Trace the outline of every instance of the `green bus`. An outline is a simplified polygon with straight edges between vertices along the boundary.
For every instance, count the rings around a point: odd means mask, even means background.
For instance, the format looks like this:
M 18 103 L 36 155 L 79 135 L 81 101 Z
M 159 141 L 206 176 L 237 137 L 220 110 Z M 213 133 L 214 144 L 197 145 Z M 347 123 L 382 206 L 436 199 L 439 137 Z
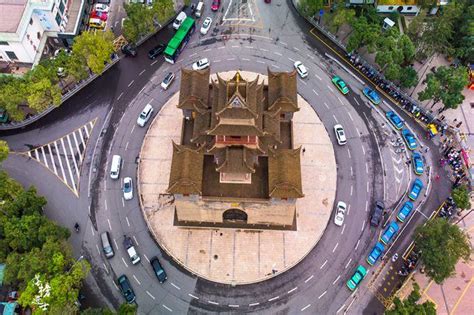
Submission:
M 189 17 L 187 17 L 183 22 L 176 33 L 173 37 L 169 42 L 164 52 L 164 56 L 166 61 L 172 64 L 174 64 L 182 50 L 184 49 L 195 29 L 195 20 Z

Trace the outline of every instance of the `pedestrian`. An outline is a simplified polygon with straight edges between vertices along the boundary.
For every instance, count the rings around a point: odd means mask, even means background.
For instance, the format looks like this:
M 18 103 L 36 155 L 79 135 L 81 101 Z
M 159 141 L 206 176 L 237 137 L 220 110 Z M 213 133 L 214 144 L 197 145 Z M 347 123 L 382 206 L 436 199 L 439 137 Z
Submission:
M 439 181 L 440 177 L 440 176 L 438 173 L 435 177 L 435 180 L 438 181 Z
M 304 157 L 305 150 L 306 151 L 304 147 L 303 146 L 302 152 Z
M 462 125 L 462 121 L 460 122 L 456 125 L 456 128 L 458 128 Z
M 426 147 L 425 149 L 425 153 L 427 153 L 429 151 L 429 147 Z

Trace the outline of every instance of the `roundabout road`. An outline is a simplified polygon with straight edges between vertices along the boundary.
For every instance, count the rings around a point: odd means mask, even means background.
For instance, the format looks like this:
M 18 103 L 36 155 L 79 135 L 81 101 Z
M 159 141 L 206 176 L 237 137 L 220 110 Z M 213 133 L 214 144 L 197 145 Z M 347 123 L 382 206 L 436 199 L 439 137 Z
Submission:
M 140 313 L 191 313 L 229 311 L 268 313 L 335 313 L 347 310 L 356 298 L 370 292 L 367 285 L 371 280 L 370 275 L 353 297 L 344 285 L 357 265 L 363 263 L 381 230 L 368 227 L 368 217 L 375 200 L 385 200 L 387 207 L 393 208 L 404 194 L 414 175 L 404 162 L 404 157 L 393 151 L 389 141 L 397 136 L 384 118 L 383 111 L 390 109 L 387 103 L 376 109 L 368 105 L 361 92 L 364 82 L 323 59 L 309 44 L 308 35 L 301 32 L 302 27 L 292 9 L 284 2 L 273 2 L 271 7 L 259 2 L 253 22 L 244 21 L 239 25 L 225 12 L 229 2 L 225 1 L 216 16 L 219 24 L 212 34 L 201 36 L 197 31 L 175 65 L 149 61 L 145 58 L 123 60 L 94 85 L 93 97 L 85 98 L 86 92 L 74 99 L 76 103 L 87 102 L 86 110 L 69 109 L 72 117 L 56 122 L 49 120 L 43 128 L 12 135 L 6 138 L 14 151 L 23 151 L 43 145 L 60 137 L 92 119 L 97 118 L 96 126 L 85 151 L 84 162 L 80 168 L 80 194 L 76 199 L 68 189 L 35 161 L 25 155 L 13 155 L 3 166 L 24 184 L 35 184 L 48 199 L 47 213 L 61 223 L 70 227 L 75 221 L 81 222 L 81 234 L 72 238 L 75 249 L 81 248 L 94 267 L 92 272 L 101 292 L 114 306 L 123 301 L 113 281 L 122 273 L 128 276 L 135 291 Z M 265 74 L 268 66 L 274 71 L 291 71 L 295 60 L 302 60 L 310 72 L 306 80 L 298 79 L 298 92 L 314 109 L 323 123 L 334 145 L 337 165 L 337 188 L 336 201 L 341 200 L 349 204 L 343 227 L 334 226 L 332 217 L 321 240 L 306 258 L 291 270 L 259 284 L 234 287 L 209 282 L 189 274 L 162 253 L 149 234 L 141 213 L 136 194 L 131 201 L 122 200 L 121 181 L 111 180 L 108 174 L 112 154 L 120 154 L 124 162 L 120 177 L 131 176 L 136 182 L 137 160 L 146 129 L 136 126 L 136 118 L 146 103 L 152 104 L 156 115 L 169 97 L 179 90 L 180 67 L 189 68 L 192 63 L 204 56 L 210 59 L 212 73 L 239 69 Z M 122 245 L 123 234 L 132 236 L 142 260 L 138 265 L 132 266 Z M 110 231 L 116 256 L 107 261 L 101 253 L 99 234 L 104 231 Z M 168 274 L 168 281 L 163 284 L 158 283 L 149 264 L 149 259 L 157 255 Z M 346 98 L 337 91 L 330 81 L 332 74 L 340 75 L 352 89 Z M 332 128 L 336 123 L 343 124 L 348 138 L 348 145 L 337 146 Z M 178 74 L 174 84 L 165 92 L 158 87 L 168 70 Z M 100 84 L 106 86 L 113 82 L 114 89 L 100 89 Z M 213 14 L 207 10 L 203 17 Z M 49 185 L 42 185 L 44 177 Z M 33 136 L 36 142 L 28 144 Z

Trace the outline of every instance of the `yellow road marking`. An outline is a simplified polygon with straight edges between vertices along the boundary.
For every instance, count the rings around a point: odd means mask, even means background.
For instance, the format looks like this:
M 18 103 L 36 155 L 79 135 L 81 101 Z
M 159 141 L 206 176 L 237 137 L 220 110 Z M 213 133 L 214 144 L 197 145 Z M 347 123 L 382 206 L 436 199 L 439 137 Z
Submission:
M 451 311 L 451 314 L 455 314 L 455 311 L 459 304 L 463 298 L 467 291 L 470 287 L 474 280 L 474 277 L 472 277 L 468 284 L 466 286 L 461 295 L 456 302 L 453 307 Z

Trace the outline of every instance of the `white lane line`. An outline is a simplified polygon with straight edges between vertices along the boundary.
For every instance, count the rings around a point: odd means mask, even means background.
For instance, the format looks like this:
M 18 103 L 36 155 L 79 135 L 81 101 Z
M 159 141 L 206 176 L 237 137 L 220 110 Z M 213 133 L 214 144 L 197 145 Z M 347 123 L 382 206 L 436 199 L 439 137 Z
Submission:
M 52 153 L 52 150 L 50 145 L 48 142 L 47 146 L 48 146 L 49 153 L 50 151 L 50 156 L 51 162 L 53 166 L 54 173 L 57 175 L 58 175 L 55 163 L 54 156 Z
M 153 61 L 150 65 L 151 66 L 152 66 L 158 62 L 158 60 Z
M 122 256 L 122 260 L 126 267 L 128 267 L 128 265 L 123 257 Z
M 150 261 L 146 254 L 143 254 L 143 255 L 148 262 L 150 263 Z
M 129 132 L 132 134 L 135 128 L 135 123 L 132 127 L 131 131 Z
M 141 284 L 141 283 L 134 274 L 132 275 L 133 277 L 140 286 Z
M 356 98 L 353 98 L 357 105 L 360 105 Z
M 188 293 L 188 297 L 189 296 L 194 299 L 198 299 L 196 300 L 200 299 L 196 296 L 192 295 L 193 294 Z
M 324 104 L 327 109 L 329 109 L 329 107 L 327 103 L 325 101 Z
M 35 154 L 35 159 L 36 159 L 39 161 L 37 162 L 41 162 L 39 156 L 38 150 L 36 149 L 34 150 Z
M 118 249 L 118 245 L 115 238 L 113 240 L 116 248 Z
M 368 164 L 368 163 L 365 164 L 366 168 L 366 173 L 368 174 L 369 173 Z
M 126 219 L 128 227 L 130 227 L 130 225 L 128 217 L 126 215 Z
M 208 303 L 211 304 L 215 305 L 219 305 L 219 303 L 212 301 L 208 300 Z
M 289 57 L 288 58 L 291 62 L 295 62 L 295 60 Z
M 303 80 L 300 79 L 299 81 L 305 85 L 307 85 L 307 83 Z
M 260 304 L 261 303 L 257 302 L 255 303 L 251 303 L 250 302 L 249 307 L 254 306 L 256 306 Z
M 333 282 L 332 284 L 334 285 L 340 278 L 342 276 L 339 275 Z
M 101 253 L 99 248 L 98 245 L 99 244 L 96 244 L 96 248 L 98 252 L 99 256 L 100 256 Z
M 120 99 L 123 95 L 125 93 L 121 92 L 123 93 L 119 93 L 121 94 L 117 97 L 117 101 L 120 100 Z
M 309 304 L 307 305 L 301 309 L 301 312 L 305 311 L 305 310 L 311 306 L 311 304 Z
M 161 305 L 170 312 L 173 312 L 173 310 L 164 304 Z
M 341 105 L 345 105 L 344 104 L 341 98 L 339 96 L 337 97 L 341 104 Z
M 323 78 L 319 77 L 316 73 L 315 75 L 321 82 L 322 79 Z
M 178 290 L 180 290 L 180 287 L 179 287 L 175 284 L 171 282 L 171 285 L 177 289 Z
M 77 151 L 78 153 L 79 151 L 78 157 L 79 155 L 79 162 L 82 163 L 82 153 L 79 146 L 76 135 L 76 132 L 73 132 L 72 134 L 73 138 Z M 85 150 L 85 147 L 84 148 Z
M 344 224 L 341 232 L 341 235 L 343 235 L 345 228 L 346 224 Z
M 364 219 L 362 226 L 361 231 L 363 231 L 365 227 L 365 221 Z
M 332 92 L 334 92 L 334 90 L 328 85 L 327 84 L 328 89 Z
M 139 77 L 140 76 L 145 72 L 147 71 L 145 69 L 143 70 L 139 73 Z
M 223 45 L 222 47 L 218 47 L 217 49 L 224 49 L 225 47 Z
M 204 52 L 207 52 L 212 50 L 209 48 L 207 49 L 205 49 Z M 232 47 L 234 47 L 233 45 Z
M 228 307 L 234 308 L 238 308 L 239 306 L 240 305 L 233 304 L 229 304 Z
M 349 147 L 347 150 L 349 159 L 351 159 L 351 155 Z
M 356 127 L 357 136 L 360 137 L 361 134 L 358 128 Z
M 134 234 L 133 236 L 132 236 L 137 246 L 140 246 L 139 243 L 136 238 Z
M 128 148 L 129 142 L 127 142 L 125 148 L 126 151 Z
M 250 59 L 244 58 L 240 58 L 245 61 L 250 61 Z
M 258 63 L 264 64 L 266 63 L 260 60 L 255 61 Z
M 338 246 L 338 243 L 336 243 L 336 244 L 332 251 L 334 253 L 336 250 Z
M 366 154 L 364 146 L 362 146 L 362 150 L 364 155 Z
M 343 304 L 336 312 L 337 315 L 345 306 L 345 304 Z
M 222 61 L 221 60 L 214 60 L 214 63 L 218 63 Z
M 281 56 L 282 56 L 282 54 L 278 52 L 274 52 L 274 54 Z
M 273 300 L 279 299 L 279 296 L 274 296 L 276 297 L 273 297 L 269 299 L 268 298 L 268 302 L 275 301 Z
M 119 290 L 119 288 L 115 282 L 116 281 L 112 281 L 117 290 Z
M 233 61 L 236 59 L 234 58 L 229 58 L 225 60 L 229 61 Z
M 308 57 L 312 59 L 314 59 L 314 57 L 312 55 L 308 54 L 307 55 Z
M 129 88 L 134 82 L 134 80 L 132 80 L 128 85 Z
M 155 298 L 147 289 L 146 292 L 154 301 L 155 299 Z
M 91 228 L 92 236 L 95 236 L 95 233 L 92 225 L 90 226 Z
M 105 269 L 107 274 L 109 273 L 107 266 L 106 267 L 105 263 L 103 263 L 104 269 Z
M 259 50 L 264 52 L 268 52 L 268 50 L 261 48 L 259 48 Z
M 351 257 L 347 263 L 346 262 L 345 269 L 347 269 L 352 260 L 352 259 Z
M 110 231 L 112 231 L 112 229 L 111 224 L 109 219 L 107 219 Z
M 240 46 L 238 45 L 232 45 L 231 48 L 240 48 Z M 212 50 L 210 49 L 209 49 L 207 50 Z M 205 51 L 206 51 L 206 50 L 205 49 Z
M 123 196 L 122 199 L 121 197 L 123 207 L 125 207 L 125 204 Z
M 44 149 L 44 146 L 42 146 L 41 149 L 41 154 L 42 152 L 44 162 L 47 168 L 49 168 L 49 166 L 46 156 Z
M 313 89 L 312 91 L 318 96 L 320 95 Z
M 189 57 L 192 57 L 198 54 L 196 53 L 191 54 Z
M 107 204 L 107 199 L 104 200 L 104 205 L 106 211 L 108 209 Z M 105 189 L 106 191 L 106 188 Z
M 281 68 L 279 66 L 272 64 L 271 66 L 278 69 Z
M 354 121 L 352 116 L 348 111 L 347 113 L 348 115 L 352 122 L 353 121 Z
M 252 46 L 244 46 L 244 48 L 250 49 L 254 49 L 254 47 Z
M 354 195 L 353 194 L 353 185 L 351 185 L 350 192 L 350 196 Z
M 300 51 L 297 47 L 292 47 L 295 49 L 293 50 Z
M 335 115 L 333 113 L 333 117 L 336 123 L 338 123 L 338 121 Z
M 280 41 L 281 44 L 285 46 L 287 46 L 287 43 Z
M 288 291 L 287 293 L 289 294 L 297 290 L 298 287 L 294 287 L 294 288 Z
M 82 126 L 84 127 L 79 128 L 79 134 L 81 141 L 81 142 L 83 145 L 85 151 L 86 142 L 85 142 L 83 133 L 82 128 L 83 128 L 87 131 L 87 130 L 86 126 Z M 87 135 L 88 132 L 86 132 Z M 87 138 L 89 138 L 88 135 Z
M 360 243 L 360 239 L 359 239 L 356 244 L 355 249 L 356 251 Z
M 349 216 L 351 208 L 351 206 L 349 203 L 347 210 L 347 216 Z
M 328 260 L 324 260 L 326 261 L 320 266 L 320 269 L 323 269 L 326 264 L 327 264 Z
M 66 160 L 66 163 L 70 177 L 70 178 L 72 182 L 73 190 L 76 191 L 76 187 L 74 177 L 72 173 L 72 171 L 70 165 L 69 160 L 67 157 L 68 154 L 67 153 L 64 142 L 63 138 L 60 139 L 60 140 L 62 148 L 63 153 Z
M 366 199 L 365 210 L 367 213 L 368 211 L 368 202 Z
M 323 292 L 318 298 L 319 299 L 321 299 L 327 292 L 327 290 Z
M 351 165 L 350 170 L 351 176 L 353 176 L 353 169 Z
M 311 280 L 314 276 L 315 275 L 311 275 L 311 276 L 307 278 L 304 282 L 306 283 Z
M 369 191 L 369 182 L 367 182 L 367 194 Z

